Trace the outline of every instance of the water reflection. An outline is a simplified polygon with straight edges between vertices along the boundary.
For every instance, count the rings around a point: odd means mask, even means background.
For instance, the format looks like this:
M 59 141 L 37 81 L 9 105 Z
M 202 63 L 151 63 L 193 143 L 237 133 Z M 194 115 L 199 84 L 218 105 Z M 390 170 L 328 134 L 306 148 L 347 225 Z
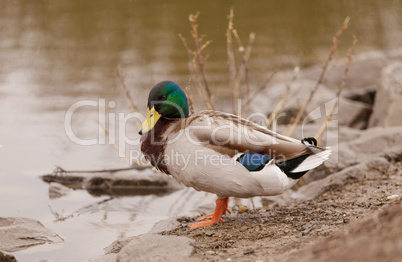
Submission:
M 117 101 L 116 111 L 129 112 L 122 96 L 115 70 L 120 63 L 127 75 L 126 82 L 139 105 L 143 107 L 150 87 L 162 80 L 171 79 L 184 86 L 189 82 L 187 55 L 177 35 L 181 33 L 189 39 L 188 14 L 200 11 L 199 31 L 214 42 L 207 50 L 209 57 L 206 67 L 207 76 L 218 99 L 227 97 L 231 91 L 227 87 L 227 72 L 225 43 L 226 17 L 232 5 L 235 11 L 235 26 L 245 42 L 249 32 L 256 32 L 256 38 L 250 62 L 251 85 L 259 85 L 274 68 L 288 68 L 298 64 L 303 67 L 322 61 L 330 46 L 332 36 L 346 16 L 351 16 L 351 26 L 343 35 L 338 57 L 345 55 L 353 34 L 359 39 L 357 52 L 375 49 L 389 49 L 402 46 L 401 1 L 310 1 L 310 3 L 290 1 L 161 1 L 120 0 L 78 1 L 44 0 L 32 1 L 14 0 L 0 0 L 0 142 L 3 146 L 0 150 L 0 199 L 0 215 L 28 217 L 38 219 L 66 239 L 64 245 L 27 250 L 16 255 L 20 261 L 31 261 L 37 259 L 72 260 L 81 261 L 103 253 L 102 249 L 122 234 L 129 235 L 144 233 L 158 220 L 191 211 L 205 195 L 189 190 L 171 192 L 159 198 L 153 195 L 115 198 L 102 205 L 99 210 L 89 210 L 69 220 L 55 224 L 49 205 L 56 211 L 71 214 L 83 207 L 108 198 L 104 196 L 95 198 L 82 191 L 76 191 L 68 197 L 50 201 L 47 195 L 48 185 L 41 182 L 37 176 L 50 172 L 57 165 L 70 169 L 93 169 L 126 167 L 128 160 L 120 157 L 111 145 L 79 146 L 67 139 L 64 129 L 64 116 L 68 108 L 78 100 L 89 99 L 97 101 L 101 98 Z M 92 137 L 98 133 L 97 110 L 81 110 L 74 120 L 74 131 L 85 137 Z M 106 221 L 115 226 L 105 227 Z M 226 104 L 220 103 L 218 108 L 224 108 Z

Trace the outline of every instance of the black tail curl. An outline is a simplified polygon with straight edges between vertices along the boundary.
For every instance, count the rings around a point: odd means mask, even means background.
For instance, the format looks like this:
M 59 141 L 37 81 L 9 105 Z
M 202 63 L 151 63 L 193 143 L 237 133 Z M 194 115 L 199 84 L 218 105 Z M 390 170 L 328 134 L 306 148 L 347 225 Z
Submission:
M 304 138 L 301 140 L 301 144 L 302 143 L 306 145 L 312 145 L 316 146 L 318 145 L 317 140 L 313 137 L 306 137 L 308 138 Z

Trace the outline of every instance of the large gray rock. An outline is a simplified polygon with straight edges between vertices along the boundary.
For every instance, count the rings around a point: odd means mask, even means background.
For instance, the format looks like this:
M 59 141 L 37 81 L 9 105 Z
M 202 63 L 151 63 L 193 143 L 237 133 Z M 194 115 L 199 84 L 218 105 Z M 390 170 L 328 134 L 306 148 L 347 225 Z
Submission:
M 328 161 L 324 162 L 324 165 L 331 173 L 362 162 L 370 158 L 377 156 L 383 156 L 393 158 L 397 157 L 402 151 L 402 127 L 376 127 L 363 131 L 360 137 L 351 141 L 339 143 L 339 144 L 332 147 L 333 151 Z
M 105 249 L 105 256 L 100 257 L 93 262 L 113 262 L 117 261 L 121 262 L 136 261 L 191 261 L 190 257 L 194 252 L 194 240 L 184 237 L 153 234 L 145 234 L 143 235 L 130 237 L 117 240 Z
M 64 241 L 63 239 L 51 230 L 44 227 L 42 223 L 33 219 L 25 218 L 20 218 L 8 217 L 6 218 L 0 218 L 0 246 L 2 250 L 9 252 L 13 252 L 28 248 L 32 246 L 45 244 L 48 243 L 60 243 Z
M 251 105 L 252 112 L 272 113 L 275 108 L 281 99 L 282 95 L 287 92 L 286 86 L 287 80 L 281 78 L 280 82 L 274 83 L 263 91 L 254 99 Z M 316 81 L 314 81 L 303 79 L 299 79 L 292 84 L 291 90 L 287 95 L 287 99 L 280 113 L 287 113 L 291 109 L 295 109 L 297 114 L 298 109 L 306 102 L 311 91 L 316 86 Z M 309 105 L 307 111 L 311 111 L 323 105 L 327 102 L 333 100 L 336 96 L 336 90 L 327 88 L 326 86 L 322 85 L 317 91 L 313 99 Z M 289 118 L 291 117 L 286 115 L 284 116 L 280 116 L 280 118 Z
M 124 246 L 117 256 L 117 261 L 121 262 L 138 261 L 182 261 L 189 260 L 190 256 L 194 253 L 194 240 L 185 237 L 173 236 L 167 236 L 152 234 L 143 234 L 145 235 L 138 236 L 132 239 L 129 243 Z
M 397 50 L 385 51 L 376 51 L 366 52 L 359 54 L 355 54 L 353 57 L 353 61 L 346 79 L 346 89 L 343 91 L 352 93 L 359 92 L 365 92 L 377 90 L 382 69 L 387 66 L 402 59 L 402 49 L 395 49 Z M 344 73 L 346 65 L 346 58 L 332 62 L 328 68 L 323 84 L 332 89 L 337 89 Z M 317 81 L 322 71 L 322 66 L 315 66 L 302 71 L 299 78 L 303 78 Z
M 378 92 L 377 92 L 374 106 L 373 113 L 370 119 L 369 126 L 398 126 L 402 125 L 402 63 L 395 63 L 388 66 L 382 71 L 381 82 Z
M 363 129 L 367 127 L 370 115 L 371 115 L 372 111 L 371 105 L 358 101 L 354 101 L 341 97 L 339 101 L 339 106 L 338 115 L 339 125 L 347 126 L 353 128 Z

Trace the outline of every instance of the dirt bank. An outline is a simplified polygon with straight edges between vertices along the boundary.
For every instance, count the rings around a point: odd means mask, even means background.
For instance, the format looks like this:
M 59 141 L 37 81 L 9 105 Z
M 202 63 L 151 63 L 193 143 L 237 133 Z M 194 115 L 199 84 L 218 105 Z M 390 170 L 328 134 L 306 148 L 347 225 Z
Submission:
M 401 261 L 402 255 L 401 213 L 402 209 L 400 202 L 402 179 L 402 164 L 393 162 L 385 172 L 379 172 L 358 178 L 349 178 L 343 181 L 343 185 L 335 185 L 328 187 L 315 199 L 301 202 L 297 201 L 286 206 L 273 205 L 274 207 L 240 213 L 235 206 L 231 215 L 226 215 L 224 223 L 205 228 L 191 230 L 186 226 L 196 218 L 183 217 L 179 218 L 181 225 L 176 229 L 161 233 L 168 235 L 186 236 L 195 240 L 195 253 L 191 258 L 195 260 L 222 261 L 285 261 L 289 260 L 308 261 L 321 261 L 331 259 L 335 261 Z M 372 252 L 366 252 L 369 247 Z

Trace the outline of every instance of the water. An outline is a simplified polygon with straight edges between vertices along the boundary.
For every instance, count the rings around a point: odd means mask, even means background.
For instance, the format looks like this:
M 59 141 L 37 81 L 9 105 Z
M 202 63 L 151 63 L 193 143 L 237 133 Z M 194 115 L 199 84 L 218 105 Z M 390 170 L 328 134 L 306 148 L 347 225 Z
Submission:
M 337 57 L 343 57 L 351 42 L 351 36 L 356 35 L 359 41 L 356 52 L 391 49 L 402 45 L 402 1 L 313 1 L 308 3 L 291 1 L 138 1 L 14 1 L 0 0 L 0 145 L 0 216 L 17 216 L 37 219 L 64 238 L 64 244 L 35 247 L 14 254 L 19 261 L 32 261 L 36 259 L 52 259 L 58 261 L 86 261 L 104 253 L 103 248 L 120 236 L 129 236 L 147 232 L 157 220 L 189 212 L 204 193 L 196 193 L 191 189 L 177 191 L 170 194 L 123 197 L 108 201 L 108 196 L 94 197 L 83 191 L 75 191 L 66 197 L 54 200 L 48 199 L 48 186 L 37 177 L 49 173 L 58 165 L 66 169 L 83 170 L 126 167 L 129 160 L 120 156 L 112 145 L 81 146 L 74 143 L 67 137 L 64 124 L 65 114 L 72 104 L 84 100 L 116 102 L 116 108 L 108 109 L 108 113 L 128 112 L 115 70 L 119 63 L 126 74 L 126 82 L 139 106 L 144 108 L 149 90 L 158 81 L 170 79 L 184 86 L 189 83 L 188 56 L 177 35 L 181 33 L 190 41 L 188 15 L 200 10 L 199 31 L 213 41 L 206 51 L 209 56 L 206 67 L 208 79 L 218 99 L 227 97 L 232 91 L 228 89 L 225 42 L 226 17 L 232 5 L 235 9 L 235 25 L 245 43 L 249 32 L 257 33 L 250 64 L 251 84 L 258 85 L 266 75 L 276 68 L 290 68 L 296 65 L 304 67 L 323 61 L 331 44 L 331 38 L 346 16 L 351 16 L 351 26 L 343 35 Z M 73 120 L 73 130 L 77 136 L 87 139 L 98 137 L 97 107 L 85 107 L 76 111 Z M 67 215 L 80 210 L 80 215 L 56 224 L 51 210 Z M 135 137 L 135 122 L 129 123 L 130 137 Z M 218 104 L 222 108 L 228 105 Z

